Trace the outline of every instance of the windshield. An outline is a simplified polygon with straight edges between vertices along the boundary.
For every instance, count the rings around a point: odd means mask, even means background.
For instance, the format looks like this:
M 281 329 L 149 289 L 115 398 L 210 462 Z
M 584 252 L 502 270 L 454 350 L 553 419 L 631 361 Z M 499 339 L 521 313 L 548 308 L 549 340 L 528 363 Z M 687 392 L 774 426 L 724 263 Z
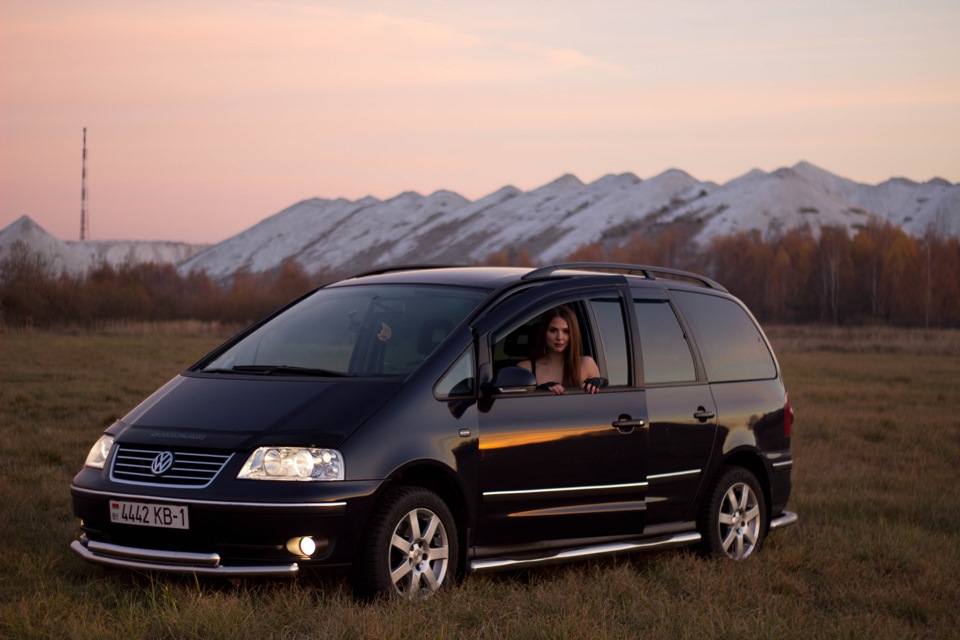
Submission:
M 483 299 L 487 292 L 470 289 L 423 285 L 359 285 L 321 290 L 269 321 L 212 361 L 203 364 L 202 372 L 226 373 L 340 376 L 380 376 L 403 375 L 415 369 Z

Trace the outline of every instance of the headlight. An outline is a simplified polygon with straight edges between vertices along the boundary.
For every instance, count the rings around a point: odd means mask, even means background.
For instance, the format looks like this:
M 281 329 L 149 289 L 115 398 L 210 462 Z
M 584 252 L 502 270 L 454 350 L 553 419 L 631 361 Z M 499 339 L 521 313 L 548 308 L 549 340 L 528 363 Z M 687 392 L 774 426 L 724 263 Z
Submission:
M 237 476 L 238 479 L 302 481 L 336 481 L 344 479 L 344 466 L 342 457 L 339 451 L 333 449 L 315 448 L 261 447 L 253 452 Z
M 92 447 L 85 461 L 85 465 L 97 469 L 103 469 L 107 458 L 115 440 L 113 436 L 107 435 L 102 435 Z

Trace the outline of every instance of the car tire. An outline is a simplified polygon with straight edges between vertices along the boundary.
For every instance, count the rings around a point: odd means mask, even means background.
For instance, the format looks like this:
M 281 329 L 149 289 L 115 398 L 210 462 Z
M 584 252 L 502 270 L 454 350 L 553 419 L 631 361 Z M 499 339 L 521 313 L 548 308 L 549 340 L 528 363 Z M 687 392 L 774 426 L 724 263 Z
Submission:
M 735 560 L 743 560 L 761 548 L 767 529 L 767 516 L 764 495 L 756 478 L 749 470 L 738 466 L 731 466 L 722 470 L 708 492 L 699 523 L 700 532 L 703 537 L 703 549 L 707 554 Z
M 382 597 L 405 597 L 413 599 L 429 597 L 444 585 L 454 581 L 459 553 L 457 529 L 449 508 L 438 495 L 425 488 L 403 486 L 388 491 L 371 520 L 350 576 L 354 595 L 367 600 Z

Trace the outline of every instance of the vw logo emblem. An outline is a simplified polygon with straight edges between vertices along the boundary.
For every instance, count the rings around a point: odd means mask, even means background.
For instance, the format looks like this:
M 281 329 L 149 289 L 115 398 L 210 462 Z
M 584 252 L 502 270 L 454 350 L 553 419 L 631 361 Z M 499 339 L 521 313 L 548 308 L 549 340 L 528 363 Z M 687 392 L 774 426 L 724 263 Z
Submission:
M 167 472 L 172 466 L 174 462 L 174 457 L 172 453 L 168 451 L 166 451 L 157 455 L 151 463 L 151 471 L 155 476 L 159 476 Z

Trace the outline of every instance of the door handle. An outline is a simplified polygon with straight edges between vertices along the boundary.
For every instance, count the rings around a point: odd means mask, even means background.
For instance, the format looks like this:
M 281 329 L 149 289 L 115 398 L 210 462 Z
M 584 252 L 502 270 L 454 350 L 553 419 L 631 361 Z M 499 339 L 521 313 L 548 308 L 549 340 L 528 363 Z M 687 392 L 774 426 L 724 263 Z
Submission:
M 714 418 L 716 415 L 715 411 L 708 411 L 701 405 L 693 415 L 694 418 L 701 422 L 705 422 Z
M 632 432 L 635 427 L 644 427 L 646 422 L 642 419 L 633 419 L 628 415 L 625 414 L 620 416 L 617 421 L 612 422 L 612 426 L 624 434 L 628 434 Z

